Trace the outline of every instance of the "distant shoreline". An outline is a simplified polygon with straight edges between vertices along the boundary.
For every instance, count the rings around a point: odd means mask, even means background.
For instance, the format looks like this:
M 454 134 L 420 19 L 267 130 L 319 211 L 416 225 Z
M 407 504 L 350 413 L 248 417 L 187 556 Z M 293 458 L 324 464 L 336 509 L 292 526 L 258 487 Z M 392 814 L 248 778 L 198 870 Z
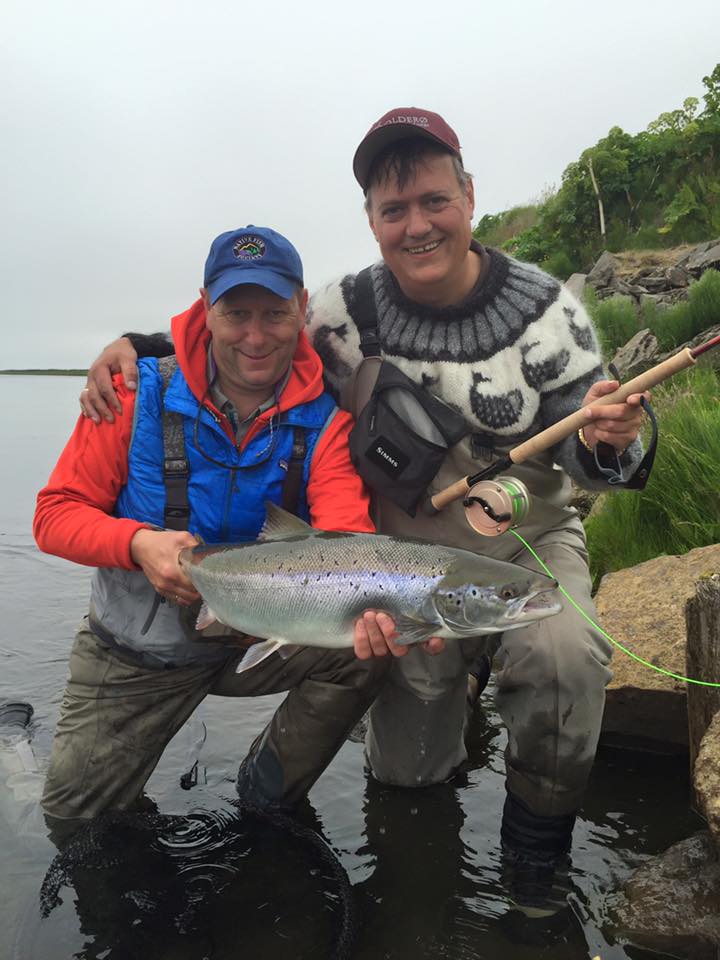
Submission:
M 85 369 L 64 369 L 51 368 L 47 369 L 14 369 L 0 370 L 0 375 L 39 375 L 62 376 L 86 376 L 88 371 Z

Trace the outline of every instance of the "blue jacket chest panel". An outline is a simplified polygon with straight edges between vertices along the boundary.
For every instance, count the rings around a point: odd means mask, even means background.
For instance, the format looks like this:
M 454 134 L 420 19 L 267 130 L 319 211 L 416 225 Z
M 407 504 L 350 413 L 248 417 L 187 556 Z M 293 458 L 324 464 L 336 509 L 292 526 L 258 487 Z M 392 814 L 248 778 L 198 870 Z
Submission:
M 306 446 L 300 512 L 304 519 L 309 519 L 305 491 L 309 479 L 310 465 L 318 437 L 335 407 L 333 399 L 324 393 L 314 400 L 297 406 L 273 419 L 272 429 L 265 427 L 240 452 L 206 408 L 200 407 L 179 369 L 173 375 L 164 397 L 162 379 L 155 359 L 147 358 L 139 362 L 139 379 L 128 465 L 128 480 L 116 502 L 116 514 L 163 527 L 164 522 L 165 490 L 163 478 L 163 441 L 162 418 L 163 404 L 182 415 L 186 454 L 189 464 L 188 498 L 190 506 L 189 530 L 209 543 L 256 539 L 265 517 L 264 500 L 280 503 L 292 451 L 294 426 L 305 427 Z

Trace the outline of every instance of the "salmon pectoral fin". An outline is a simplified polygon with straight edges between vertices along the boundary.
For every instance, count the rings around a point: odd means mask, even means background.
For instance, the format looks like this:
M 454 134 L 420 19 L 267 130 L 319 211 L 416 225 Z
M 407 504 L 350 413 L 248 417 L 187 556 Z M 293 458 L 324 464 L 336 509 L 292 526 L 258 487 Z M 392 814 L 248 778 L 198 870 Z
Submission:
M 441 625 L 415 620 L 406 616 L 394 616 L 396 629 L 398 635 L 394 638 L 394 642 L 400 645 L 410 645 L 423 642 L 428 640 L 432 637 L 437 635 Z
M 282 641 L 276 640 L 267 640 L 251 645 L 236 667 L 236 673 L 240 673 L 252 668 L 280 649 L 283 645 Z
M 217 621 L 219 619 L 204 600 L 199 612 L 196 623 L 196 630 L 201 631 Z

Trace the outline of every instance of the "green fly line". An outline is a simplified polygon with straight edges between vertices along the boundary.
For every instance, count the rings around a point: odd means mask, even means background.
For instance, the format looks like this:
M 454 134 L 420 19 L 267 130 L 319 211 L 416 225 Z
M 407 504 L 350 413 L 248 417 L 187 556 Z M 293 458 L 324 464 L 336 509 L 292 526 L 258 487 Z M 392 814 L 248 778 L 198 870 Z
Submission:
M 659 673 L 674 679 L 698 685 L 712 687 L 720 687 L 720 682 L 703 681 L 683 676 L 655 665 L 637 655 L 608 634 L 586 613 L 560 583 L 558 588 L 563 595 L 582 616 L 587 621 L 609 641 L 620 650 L 641 664 Z M 536 560 L 547 575 L 558 580 L 534 550 L 521 535 L 514 530 L 510 530 L 514 535 L 524 546 Z

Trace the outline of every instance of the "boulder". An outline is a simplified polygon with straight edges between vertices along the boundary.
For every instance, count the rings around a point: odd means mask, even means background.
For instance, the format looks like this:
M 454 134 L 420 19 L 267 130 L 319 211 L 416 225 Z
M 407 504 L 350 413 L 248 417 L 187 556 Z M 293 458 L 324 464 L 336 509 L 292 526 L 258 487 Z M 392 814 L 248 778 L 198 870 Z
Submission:
M 686 603 L 685 612 L 687 644 L 686 649 L 687 675 L 705 683 L 720 683 L 720 574 L 707 575 L 696 584 L 695 594 Z M 720 709 L 720 686 L 707 686 L 699 683 L 688 685 L 688 709 L 690 760 L 691 772 L 702 741 L 714 717 Z
M 717 712 L 701 742 L 694 767 L 693 782 L 696 800 L 699 810 L 707 821 L 710 834 L 716 847 L 716 851 L 720 852 L 720 712 Z
M 702 832 L 673 846 L 663 854 L 640 867 L 625 884 L 622 891 L 609 897 L 606 903 L 610 928 L 615 936 L 641 947 L 688 960 L 716 960 L 720 952 L 720 862 L 709 834 Z
M 605 251 L 596 262 L 589 273 L 586 278 L 587 283 L 596 288 L 608 286 L 614 277 L 617 264 L 617 260 L 609 251 Z
M 576 299 L 582 301 L 586 284 L 587 274 L 581 273 L 573 273 L 565 283 L 565 286 Z
M 660 276 L 654 275 L 646 275 L 639 281 L 641 286 L 649 293 L 659 293 L 667 289 L 669 285 L 665 275 Z
M 620 376 L 621 381 L 626 381 L 649 369 L 657 363 L 658 344 L 656 338 L 648 328 L 640 331 L 626 344 L 617 350 L 612 361 Z
M 691 278 L 687 271 L 681 267 L 676 265 L 668 268 L 665 272 L 665 277 L 667 282 L 667 286 L 672 287 L 688 287 Z
M 720 238 L 702 242 L 693 246 L 688 250 L 677 260 L 676 265 L 684 269 L 688 269 L 689 263 L 698 261 L 705 253 L 713 248 L 720 243 Z
M 605 294 L 615 296 L 626 296 L 638 301 L 640 297 L 648 292 L 643 285 L 628 281 L 618 277 L 613 277 L 605 289 Z
M 683 264 L 684 268 L 693 276 L 698 277 L 707 269 L 720 269 L 720 241 L 716 240 L 701 245 L 693 251 Z
M 650 664 L 681 676 L 686 676 L 686 627 L 684 614 L 685 602 L 695 594 L 696 580 L 720 570 L 720 544 L 695 549 L 682 556 L 662 556 L 634 567 L 608 574 L 602 580 L 595 599 L 601 625 L 613 639 Z M 639 662 L 623 651 L 615 649 L 612 662 L 613 678 L 608 688 L 602 731 L 604 741 L 673 752 L 688 750 L 687 698 L 685 682 L 666 675 Z

